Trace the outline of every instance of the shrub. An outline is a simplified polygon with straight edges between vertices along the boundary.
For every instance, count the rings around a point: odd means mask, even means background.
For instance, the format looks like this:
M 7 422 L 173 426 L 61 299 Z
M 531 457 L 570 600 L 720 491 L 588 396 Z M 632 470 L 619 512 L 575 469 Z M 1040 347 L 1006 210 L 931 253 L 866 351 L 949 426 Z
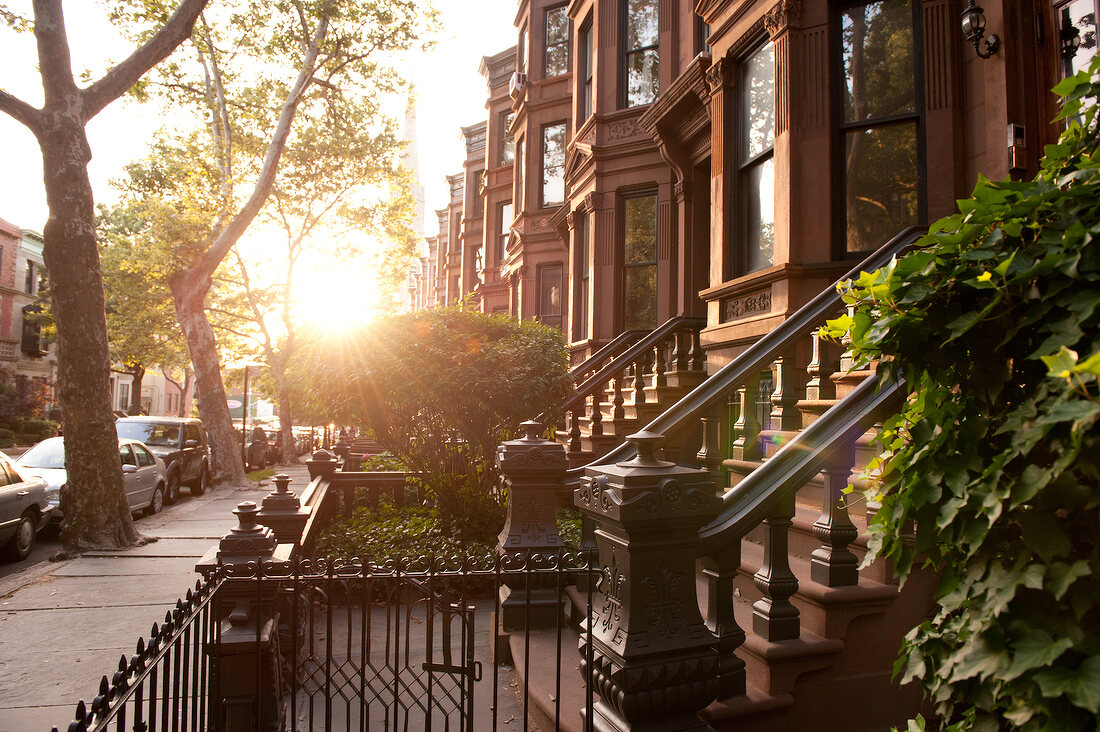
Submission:
M 535 323 L 448 307 L 381 319 L 345 344 L 330 343 L 319 346 L 299 364 L 312 382 L 315 400 L 323 393 L 336 414 L 354 413 L 371 428 L 376 440 L 422 480 L 448 529 L 463 539 L 492 544 L 503 523 L 503 499 L 495 460 L 496 446 L 515 435 L 521 422 L 560 405 L 571 388 L 568 359 L 561 331 Z
M 851 331 L 853 348 L 863 361 L 879 358 L 881 379 L 904 376 L 911 395 L 902 414 L 889 421 L 879 437 L 886 449 L 878 489 L 882 505 L 872 524 L 871 550 L 892 560 L 904 579 L 919 560 L 941 573 L 936 616 L 909 633 L 896 670 L 926 685 L 944 722 L 956 729 L 1095 729 L 1100 721 L 1100 333 L 1100 162 L 1095 100 L 1100 93 L 1100 56 L 1091 71 L 1066 80 L 1055 90 L 1067 96 L 1062 115 L 1069 127 L 1057 145 L 1048 147 L 1041 173 L 1030 182 L 980 180 L 970 200 L 960 202 L 960 213 L 934 224 L 918 250 L 847 285 L 846 300 L 858 307 L 855 315 L 829 323 L 833 335 Z
M 16 437 L 16 433 L 11 430 L 4 428 L 0 428 L 0 447 L 12 447 L 15 443 Z
M 26 419 L 16 424 L 16 431 L 21 434 L 27 436 L 31 442 L 36 442 L 57 435 L 57 423 L 49 420 L 37 419 Z

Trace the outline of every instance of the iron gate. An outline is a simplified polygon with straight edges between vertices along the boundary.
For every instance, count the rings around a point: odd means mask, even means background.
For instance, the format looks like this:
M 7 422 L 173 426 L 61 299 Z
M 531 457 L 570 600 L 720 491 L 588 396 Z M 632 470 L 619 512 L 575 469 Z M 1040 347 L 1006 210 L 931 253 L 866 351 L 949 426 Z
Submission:
M 293 580 L 280 589 L 289 601 L 289 629 L 296 629 L 295 641 L 284 645 L 290 730 L 410 730 L 473 730 L 474 685 L 481 677 L 482 664 L 474 658 L 476 606 L 437 589 L 431 580 L 400 573 L 362 571 L 362 565 L 302 564 Z

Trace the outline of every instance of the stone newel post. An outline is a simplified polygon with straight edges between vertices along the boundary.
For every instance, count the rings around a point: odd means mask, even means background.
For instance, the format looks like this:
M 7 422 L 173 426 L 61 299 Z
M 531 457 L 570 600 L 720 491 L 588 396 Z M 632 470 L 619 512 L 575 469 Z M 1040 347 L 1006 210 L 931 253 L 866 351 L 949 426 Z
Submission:
M 501 617 L 501 629 L 505 631 L 523 630 L 527 621 L 531 628 L 554 627 L 561 613 L 561 600 L 555 592 L 553 575 L 531 575 L 531 588 L 526 587 L 526 575 L 521 573 L 509 574 L 506 568 L 515 563 L 514 554 L 526 555 L 528 562 L 536 562 L 538 557 L 546 558 L 559 552 L 564 547 L 556 526 L 557 493 L 562 489 L 569 459 L 563 444 L 540 438 L 544 425 L 535 421 L 523 422 L 526 437 L 504 443 L 498 447 L 497 461 L 509 488 L 506 521 L 498 540 L 497 551 L 502 556 Z
M 276 489 L 263 498 L 261 508 L 257 515 L 258 522 L 274 531 L 275 539 L 281 544 L 299 544 L 303 530 L 310 516 L 309 510 L 302 510 L 299 497 L 289 490 L 289 484 L 293 480 L 286 474 L 279 474 L 274 477 Z
M 699 613 L 696 591 L 696 534 L 698 527 L 716 514 L 721 502 L 715 495 L 712 478 L 706 472 L 655 459 L 655 449 L 664 436 L 642 432 L 626 438 L 636 445 L 638 457 L 627 463 L 589 468 L 574 495 L 574 503 L 597 523 L 600 574 L 597 595 L 593 598 L 591 668 L 583 639 L 581 649 L 583 674 L 595 692 L 594 728 L 600 730 L 707 730 L 696 713 L 716 698 L 719 686 L 716 640 Z

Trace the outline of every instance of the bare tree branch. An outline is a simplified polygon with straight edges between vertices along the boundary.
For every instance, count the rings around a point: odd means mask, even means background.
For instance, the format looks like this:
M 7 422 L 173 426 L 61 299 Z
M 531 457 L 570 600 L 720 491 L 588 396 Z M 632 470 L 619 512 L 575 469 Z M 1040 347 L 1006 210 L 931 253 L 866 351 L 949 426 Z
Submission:
M 41 125 L 41 111 L 5 91 L 0 90 L 0 110 L 25 126 L 33 133 L 37 135 Z

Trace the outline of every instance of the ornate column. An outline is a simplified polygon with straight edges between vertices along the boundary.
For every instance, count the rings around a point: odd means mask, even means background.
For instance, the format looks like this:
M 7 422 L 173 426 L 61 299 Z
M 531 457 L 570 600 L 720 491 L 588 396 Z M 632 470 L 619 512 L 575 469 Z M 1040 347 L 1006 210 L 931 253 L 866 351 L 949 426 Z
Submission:
M 655 449 L 664 436 L 643 432 L 627 437 L 637 448 L 637 457 L 630 462 L 588 469 L 573 497 L 576 505 L 597 523 L 600 575 L 589 632 L 582 635 L 582 672 L 596 695 L 593 724 L 596 730 L 709 730 L 696 713 L 716 698 L 719 690 L 717 640 L 700 615 L 696 593 L 696 534 L 698 527 L 717 513 L 720 503 L 708 473 L 655 459 Z
M 506 521 L 497 543 L 503 575 L 500 590 L 500 622 L 502 631 L 522 631 L 525 627 L 536 628 L 555 627 L 561 615 L 561 600 L 554 585 L 556 577 L 551 573 L 541 573 L 538 577 L 518 571 L 509 573 L 509 569 L 521 569 L 524 564 L 545 564 L 549 558 L 562 550 L 563 544 L 557 529 L 555 511 L 559 504 L 556 496 L 564 483 L 568 462 L 565 447 L 558 442 L 541 439 L 544 425 L 533 420 L 522 424 L 526 434 L 523 438 L 499 445 L 497 461 L 509 489 Z

